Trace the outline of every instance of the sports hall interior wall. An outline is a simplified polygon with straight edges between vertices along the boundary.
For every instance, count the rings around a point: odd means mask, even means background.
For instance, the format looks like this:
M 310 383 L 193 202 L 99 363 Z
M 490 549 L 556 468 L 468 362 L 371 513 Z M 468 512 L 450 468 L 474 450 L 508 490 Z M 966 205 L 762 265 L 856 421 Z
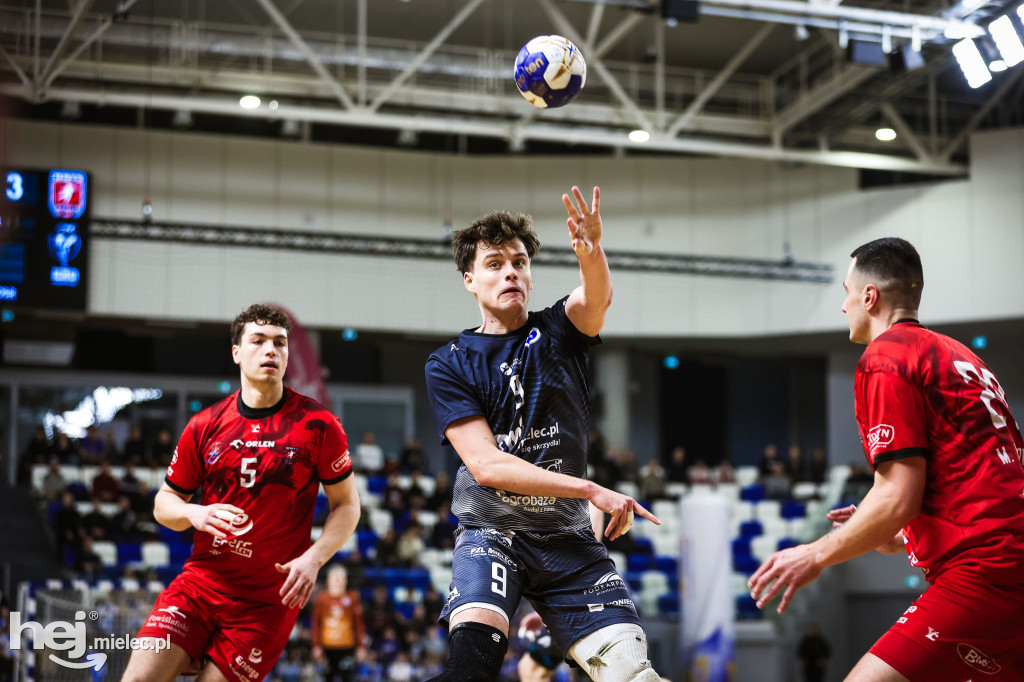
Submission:
M 543 242 L 561 246 L 567 242 L 560 194 L 572 185 L 602 185 L 607 249 L 782 259 L 787 243 L 795 259 L 834 264 L 833 285 L 626 272 L 616 273 L 616 296 L 605 331 L 606 337 L 749 336 L 841 330 L 839 288 L 850 250 L 873 237 L 899 233 L 919 246 L 929 273 L 958 273 L 930 278 L 922 315 L 933 323 L 1024 316 L 1024 298 L 998 293 L 1024 289 L 1024 234 L 1021 230 L 1024 134 L 1016 129 L 973 135 L 971 178 L 895 189 L 858 190 L 856 171 L 824 167 L 783 168 L 769 162 L 666 157 L 469 157 L 106 127 L 4 120 L 1 157 L 6 164 L 84 168 L 92 173 L 93 217 L 140 219 L 142 198 L 149 196 L 156 220 L 443 239 L 446 220 L 458 228 L 486 211 L 501 207 L 533 213 Z M 100 239 L 95 241 L 89 306 L 91 314 L 173 320 L 225 321 L 251 300 L 275 300 L 289 306 L 308 326 L 444 334 L 466 326 L 477 314 L 449 261 L 386 258 Z M 548 267 L 538 273 L 533 301 L 552 301 L 579 281 L 571 268 Z

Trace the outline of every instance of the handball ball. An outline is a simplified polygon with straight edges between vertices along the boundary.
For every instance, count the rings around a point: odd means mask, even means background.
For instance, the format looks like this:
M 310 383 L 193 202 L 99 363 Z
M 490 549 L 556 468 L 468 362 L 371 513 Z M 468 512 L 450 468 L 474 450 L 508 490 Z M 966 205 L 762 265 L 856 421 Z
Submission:
M 530 40 L 519 52 L 515 63 L 514 78 L 519 91 L 532 105 L 543 108 L 552 108 L 564 106 L 576 98 L 584 86 L 586 77 L 586 63 L 578 48 L 566 38 L 556 35 L 544 35 Z

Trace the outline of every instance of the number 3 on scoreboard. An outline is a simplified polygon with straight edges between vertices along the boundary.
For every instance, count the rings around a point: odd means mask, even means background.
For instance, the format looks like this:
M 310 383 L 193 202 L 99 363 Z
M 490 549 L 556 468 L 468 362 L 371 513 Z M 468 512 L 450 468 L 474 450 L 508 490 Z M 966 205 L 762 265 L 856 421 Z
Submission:
M 492 577 L 494 580 L 491 584 L 492 591 L 503 597 L 506 596 L 507 574 L 507 570 L 505 566 L 497 562 L 492 562 Z

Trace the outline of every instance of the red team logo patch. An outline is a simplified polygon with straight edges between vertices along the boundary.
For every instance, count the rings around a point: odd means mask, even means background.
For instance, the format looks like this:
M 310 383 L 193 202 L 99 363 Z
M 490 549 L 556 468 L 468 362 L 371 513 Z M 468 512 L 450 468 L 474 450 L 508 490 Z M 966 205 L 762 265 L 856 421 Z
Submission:
M 871 453 L 875 454 L 877 450 L 892 443 L 894 439 L 894 427 L 887 424 L 880 424 L 868 430 L 867 439 L 869 448 Z
M 78 171 L 52 170 L 49 176 L 49 182 L 48 203 L 52 216 L 59 219 L 78 219 L 83 215 L 86 205 L 86 174 Z

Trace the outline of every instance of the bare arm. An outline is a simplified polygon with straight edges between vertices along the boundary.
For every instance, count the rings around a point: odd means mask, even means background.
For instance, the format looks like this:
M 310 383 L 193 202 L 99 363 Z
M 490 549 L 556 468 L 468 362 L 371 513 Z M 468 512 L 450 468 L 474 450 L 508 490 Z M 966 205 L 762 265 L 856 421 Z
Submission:
M 887 542 L 875 548 L 875 551 L 884 554 L 890 554 L 905 553 L 905 540 L 901 529 Z M 856 505 L 850 505 L 840 509 L 829 510 L 826 515 L 827 520 L 832 522 L 834 528 L 839 528 L 851 518 L 857 509 Z
M 339 551 L 355 530 L 361 513 L 358 492 L 355 487 L 353 475 L 340 482 L 323 488 L 332 509 L 324 523 L 322 534 L 315 543 L 300 556 L 284 564 L 276 564 L 277 572 L 289 574 L 279 592 L 282 597 L 282 603 L 290 608 L 303 607 L 311 596 L 319 569 Z
M 613 539 L 625 532 L 629 524 L 629 512 L 634 512 L 660 524 L 656 517 L 630 497 L 597 485 L 590 481 L 543 469 L 499 449 L 489 426 L 483 417 L 475 416 L 456 420 L 446 429 L 445 434 L 479 485 L 527 495 L 586 499 L 612 517 L 605 534 Z
M 606 312 L 610 306 L 612 298 L 612 287 L 609 267 L 600 241 L 602 234 L 602 221 L 599 213 L 600 203 L 600 191 L 598 187 L 594 187 L 592 203 L 589 209 L 578 187 L 573 186 L 572 191 L 576 201 L 576 206 L 567 194 L 562 196 L 568 215 L 567 223 L 573 247 L 580 264 L 581 285 L 572 291 L 566 303 L 566 314 L 578 330 L 589 336 L 596 336 L 603 328 Z
M 210 505 L 190 504 L 191 496 L 174 490 L 165 481 L 155 496 L 154 505 L 154 518 L 165 527 L 178 531 L 193 527 L 202 532 L 207 532 L 217 538 L 224 539 L 232 529 L 230 520 L 233 515 L 245 513 L 242 509 L 229 504 L 218 503 Z
M 802 545 L 775 553 L 756 571 L 748 582 L 752 594 L 761 608 L 784 588 L 783 596 L 778 608 L 779 613 L 784 611 L 797 590 L 816 579 L 823 569 L 873 550 L 894 540 L 897 532 L 919 513 L 925 485 L 926 461 L 919 456 L 880 464 L 876 471 L 874 485 L 862 501 L 857 513 L 839 528 L 810 544 Z

